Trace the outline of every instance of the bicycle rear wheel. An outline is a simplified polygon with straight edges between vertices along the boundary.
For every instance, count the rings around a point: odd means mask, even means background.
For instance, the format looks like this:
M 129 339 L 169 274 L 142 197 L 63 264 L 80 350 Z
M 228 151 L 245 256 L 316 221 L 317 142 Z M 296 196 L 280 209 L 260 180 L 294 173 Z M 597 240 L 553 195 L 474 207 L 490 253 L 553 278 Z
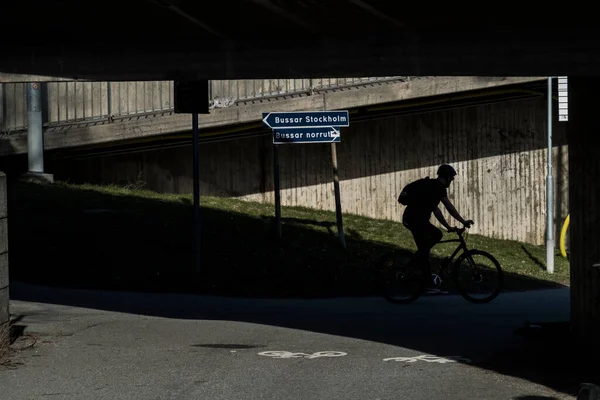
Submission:
M 423 291 L 423 283 L 421 277 L 421 271 L 411 261 L 409 256 L 392 251 L 389 251 L 380 256 L 375 265 L 375 269 L 377 285 L 378 290 L 382 297 L 388 301 L 395 304 L 405 304 L 413 302 L 420 296 Z
M 503 287 L 504 281 L 504 274 L 499 262 L 490 254 L 484 251 L 478 250 L 469 250 L 468 252 L 464 252 L 455 262 L 453 270 L 453 277 L 456 285 L 461 295 L 467 300 L 474 303 L 486 303 L 491 301 L 497 297 Z

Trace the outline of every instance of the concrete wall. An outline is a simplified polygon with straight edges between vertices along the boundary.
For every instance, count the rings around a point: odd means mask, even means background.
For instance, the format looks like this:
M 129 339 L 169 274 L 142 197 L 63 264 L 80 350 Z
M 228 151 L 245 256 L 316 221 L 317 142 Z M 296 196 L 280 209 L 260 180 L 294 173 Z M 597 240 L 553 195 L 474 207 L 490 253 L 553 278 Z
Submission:
M 4 332 L 8 329 L 9 315 L 9 282 L 8 259 L 8 242 L 7 219 L 8 214 L 7 207 L 7 188 L 6 175 L 2 172 L 0 172 L 0 333 Z M 0 336 L 0 340 L 3 338 Z
M 344 212 L 399 221 L 403 208 L 395 202 L 400 189 L 409 181 L 427 175 L 434 176 L 438 164 L 446 162 L 453 163 L 459 174 L 449 193 L 463 215 L 477 221 L 472 232 L 499 238 L 543 244 L 545 228 L 546 126 L 546 102 L 541 98 L 513 101 L 380 119 L 351 122 L 351 127 L 342 129 L 342 141 L 338 146 L 342 208 Z M 123 185 L 139 182 L 147 188 L 161 192 L 192 193 L 192 151 L 190 146 L 76 160 L 53 161 L 49 169 L 57 179 L 69 179 L 75 182 L 115 183 Z M 273 203 L 272 142 L 270 135 L 230 141 L 200 144 L 201 195 L 230 196 Z M 331 150 L 328 144 L 302 144 L 280 146 L 282 205 L 295 205 L 335 211 L 332 179 Z M 554 173 L 556 180 L 556 210 L 557 236 L 562 220 L 568 211 L 568 163 L 564 125 L 556 123 L 554 129 Z

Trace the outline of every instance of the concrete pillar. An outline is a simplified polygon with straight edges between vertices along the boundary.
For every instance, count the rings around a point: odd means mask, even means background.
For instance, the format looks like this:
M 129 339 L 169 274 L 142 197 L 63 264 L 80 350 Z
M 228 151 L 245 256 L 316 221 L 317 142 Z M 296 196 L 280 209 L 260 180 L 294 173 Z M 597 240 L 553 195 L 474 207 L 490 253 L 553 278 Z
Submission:
M 600 77 L 569 77 L 568 98 L 569 121 L 567 123 L 569 154 L 569 194 L 571 266 L 571 319 L 573 330 L 579 344 L 588 351 L 600 356 L 600 142 L 600 119 L 598 115 L 600 88 Z
M 28 132 L 27 136 L 28 142 L 28 172 L 33 173 L 44 173 L 44 153 L 43 130 L 41 84 L 36 82 L 27 83 L 27 104 Z
M 6 175 L 0 171 L 0 340 L 8 340 L 7 334 L 9 327 L 9 285 L 8 262 L 8 242 L 7 219 L 8 212 L 7 209 L 7 194 Z M 0 343 L 0 346 L 5 343 Z
M 28 151 L 28 173 L 24 176 L 29 180 L 48 182 L 54 181 L 52 175 L 44 174 L 44 147 L 43 126 L 42 103 L 42 85 L 37 82 L 30 82 L 26 84 L 27 88 L 27 123 L 28 131 L 27 135 Z

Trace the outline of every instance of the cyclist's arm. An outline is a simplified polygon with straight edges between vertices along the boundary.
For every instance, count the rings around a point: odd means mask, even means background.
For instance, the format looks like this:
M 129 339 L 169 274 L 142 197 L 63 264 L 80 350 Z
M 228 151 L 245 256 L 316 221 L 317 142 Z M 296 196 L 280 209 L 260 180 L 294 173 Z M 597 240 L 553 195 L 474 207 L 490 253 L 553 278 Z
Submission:
M 454 206 L 448 198 L 449 197 L 445 197 L 441 199 L 441 200 L 444 205 L 450 214 L 461 223 L 464 225 L 467 225 L 467 221 L 462 218 L 462 217 L 455 208 Z
M 433 213 L 438 221 L 448 230 L 450 231 L 452 229 L 451 227 L 446 220 L 441 211 L 439 208 L 440 207 L 436 207 L 433 212 Z

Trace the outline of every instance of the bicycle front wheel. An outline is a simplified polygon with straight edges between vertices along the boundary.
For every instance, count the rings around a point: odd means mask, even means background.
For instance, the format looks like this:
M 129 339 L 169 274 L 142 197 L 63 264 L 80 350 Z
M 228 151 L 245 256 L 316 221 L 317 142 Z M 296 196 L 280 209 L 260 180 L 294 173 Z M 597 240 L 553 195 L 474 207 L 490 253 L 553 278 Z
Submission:
M 456 261 L 453 270 L 453 277 L 460 294 L 467 300 L 474 303 L 486 303 L 491 301 L 497 297 L 503 287 L 504 281 L 504 274 L 499 262 L 490 254 L 484 251 L 478 250 L 470 250 L 463 253 Z

